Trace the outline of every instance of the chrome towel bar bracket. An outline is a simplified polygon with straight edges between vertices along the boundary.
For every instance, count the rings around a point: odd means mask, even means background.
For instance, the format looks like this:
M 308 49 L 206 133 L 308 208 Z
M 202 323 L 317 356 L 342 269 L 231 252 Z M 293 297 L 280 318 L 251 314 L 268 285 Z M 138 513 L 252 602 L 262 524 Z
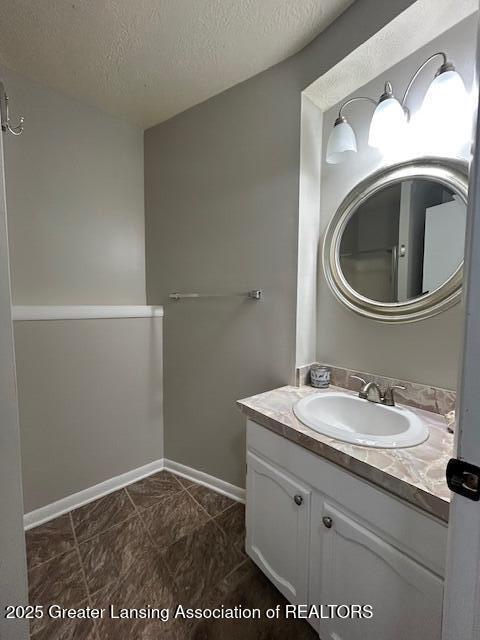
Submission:
M 177 301 L 183 299 L 203 298 L 226 297 L 246 297 L 253 300 L 260 300 L 262 297 L 262 291 L 259 289 L 255 289 L 244 293 L 218 294 L 212 294 L 204 293 L 206 294 L 194 293 L 179 293 L 177 292 L 169 294 L 169 299 Z

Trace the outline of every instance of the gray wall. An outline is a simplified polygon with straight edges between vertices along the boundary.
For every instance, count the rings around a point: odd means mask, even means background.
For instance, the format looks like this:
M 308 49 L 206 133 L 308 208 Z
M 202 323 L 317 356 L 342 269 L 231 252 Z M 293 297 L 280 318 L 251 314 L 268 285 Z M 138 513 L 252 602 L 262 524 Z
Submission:
M 147 301 L 152 304 L 166 304 L 165 331 L 165 456 L 237 484 L 244 485 L 244 420 L 235 408 L 235 400 L 294 380 L 300 123 L 301 90 L 409 5 L 409 0 L 380 3 L 375 0 L 359 0 L 310 45 L 295 56 L 265 72 L 145 132 L 145 170 Z M 229 299 L 167 303 L 167 294 L 174 290 L 231 292 L 245 290 L 259 286 L 266 292 L 263 302 Z
M 13 297 L 17 305 L 65 305 L 74 304 L 113 305 L 145 303 L 143 131 L 10 72 L 0 71 L 9 94 L 13 117 L 20 112 L 26 117 L 25 130 L 21 137 L 6 136 L 6 180 Z M 27 512 L 163 457 L 161 320 L 139 319 L 15 322 L 15 331 L 25 508 Z
M 132 318 L 40 321 L 15 321 L 15 339 L 20 416 L 25 512 L 33 510 L 163 457 L 162 404 L 162 318 Z
M 341 305 L 328 288 L 320 262 L 317 314 L 317 360 L 353 369 L 450 388 L 456 388 L 459 353 L 463 319 L 463 307 L 459 305 L 431 319 L 413 324 L 395 325 L 382 324 L 358 316 Z M 442 139 L 441 133 L 431 147 L 415 148 L 409 144 L 399 151 L 397 158 L 384 158 L 381 153 L 367 146 L 368 128 L 372 112 L 370 105 L 358 103 L 346 113 L 357 134 L 358 152 L 339 165 L 322 164 L 320 221 L 323 241 L 323 233 L 334 212 L 351 188 L 370 173 L 394 161 L 432 153 L 467 157 L 465 148 L 456 149 L 438 146 Z M 392 80 L 397 94 L 401 96 L 409 78 L 424 59 L 436 51 L 445 49 L 462 75 L 468 89 L 472 86 L 476 40 L 476 20 L 469 18 L 448 31 L 428 45 L 352 95 L 365 95 L 375 97 L 381 94 L 386 77 Z M 421 101 L 437 67 L 431 63 L 412 90 L 408 103 L 414 117 L 421 105 Z M 338 113 L 338 104 L 325 114 L 323 131 L 324 151 L 331 128 Z
M 5 136 L 6 185 L 11 259 L 13 302 L 18 304 L 141 304 L 145 302 L 143 160 L 143 135 L 140 129 L 30 81 L 1 67 L 0 77 L 4 82 L 9 95 L 13 119 L 20 113 L 25 116 L 25 130 L 21 137 Z

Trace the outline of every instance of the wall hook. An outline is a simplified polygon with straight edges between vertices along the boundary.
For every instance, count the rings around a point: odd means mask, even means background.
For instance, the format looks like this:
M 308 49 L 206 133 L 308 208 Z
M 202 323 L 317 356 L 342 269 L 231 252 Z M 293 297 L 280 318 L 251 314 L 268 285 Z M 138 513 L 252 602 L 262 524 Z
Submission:
M 2 131 L 10 133 L 15 136 L 18 136 L 22 134 L 24 127 L 24 117 L 20 115 L 19 122 L 16 126 L 12 126 L 10 122 L 9 109 L 9 101 L 8 96 L 5 91 L 4 85 L 0 81 L 0 113 L 1 127 Z

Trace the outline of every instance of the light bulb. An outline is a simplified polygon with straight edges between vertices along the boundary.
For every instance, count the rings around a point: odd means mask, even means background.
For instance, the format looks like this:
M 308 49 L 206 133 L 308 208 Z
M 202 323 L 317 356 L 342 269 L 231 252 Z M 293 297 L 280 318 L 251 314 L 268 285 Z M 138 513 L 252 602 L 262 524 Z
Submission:
M 447 118 L 454 118 L 459 116 L 463 116 L 463 112 L 467 98 L 465 87 L 463 80 L 459 73 L 453 68 L 449 68 L 448 70 L 438 73 L 430 85 L 425 96 L 422 107 L 426 117 L 430 116 L 438 120 L 439 116 Z
M 373 115 L 370 126 L 368 142 L 369 146 L 379 149 L 385 152 L 391 149 L 400 142 L 404 134 L 407 121 L 406 113 L 399 101 L 394 97 L 390 83 L 386 82 L 385 91 L 381 96 Z
M 355 134 L 352 128 L 343 116 L 338 117 L 330 134 L 327 146 L 326 157 L 326 162 L 330 164 L 338 164 L 344 159 L 347 152 L 357 152 L 357 146 Z
M 433 150 L 441 151 L 445 154 L 454 153 L 465 146 L 471 135 L 472 116 L 469 98 L 462 78 L 450 63 L 445 63 L 440 69 L 428 89 L 418 116 L 419 127 L 422 137 Z

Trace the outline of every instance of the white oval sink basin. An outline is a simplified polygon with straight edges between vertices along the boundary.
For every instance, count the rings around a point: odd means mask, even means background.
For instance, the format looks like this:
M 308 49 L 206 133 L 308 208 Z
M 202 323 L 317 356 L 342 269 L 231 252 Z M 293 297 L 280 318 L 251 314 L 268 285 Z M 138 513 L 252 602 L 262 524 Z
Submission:
M 425 441 L 428 437 L 429 433 L 427 428 L 417 415 L 407 409 L 396 406 L 390 407 L 377 403 L 371 402 L 349 394 L 338 392 L 324 392 L 310 395 L 298 401 L 293 408 L 294 413 L 299 420 L 307 426 L 320 433 L 339 440 L 367 447 L 386 448 L 398 448 L 415 446 Z

